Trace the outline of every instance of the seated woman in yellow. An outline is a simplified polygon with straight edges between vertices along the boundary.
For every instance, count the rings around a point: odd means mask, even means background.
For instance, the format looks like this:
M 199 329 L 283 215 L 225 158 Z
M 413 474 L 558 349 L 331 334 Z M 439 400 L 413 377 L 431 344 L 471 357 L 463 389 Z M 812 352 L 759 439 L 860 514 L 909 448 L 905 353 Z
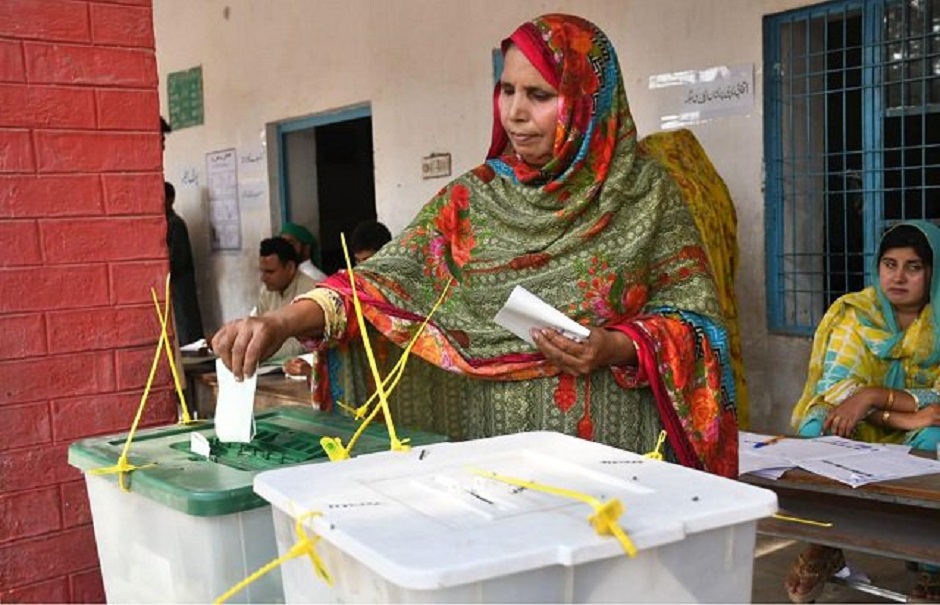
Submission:
M 940 229 L 922 220 L 899 224 L 885 233 L 878 249 L 875 284 L 861 291 L 843 296 L 830 307 L 817 330 L 814 340 L 807 381 L 801 398 L 794 409 L 792 421 L 801 436 L 814 437 L 827 433 L 869 442 L 903 443 L 916 448 L 934 451 L 940 438 L 940 304 L 935 303 L 940 293 L 940 271 L 934 271 L 940 261 Z M 785 582 L 791 600 L 798 603 L 810 602 L 820 595 L 825 581 L 845 564 L 840 549 L 812 544 L 797 560 Z M 922 576 L 910 595 L 919 600 L 940 601 L 940 569 L 922 564 Z

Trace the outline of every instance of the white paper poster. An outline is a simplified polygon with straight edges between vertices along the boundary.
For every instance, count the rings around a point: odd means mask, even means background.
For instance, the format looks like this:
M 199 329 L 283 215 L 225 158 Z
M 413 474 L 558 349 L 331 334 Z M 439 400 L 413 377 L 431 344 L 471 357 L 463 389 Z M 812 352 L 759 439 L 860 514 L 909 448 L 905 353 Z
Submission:
M 206 171 L 212 250 L 241 250 L 240 212 L 238 202 L 237 157 L 235 149 L 206 153 Z
M 654 75 L 649 78 L 649 90 L 662 89 L 660 103 L 661 129 L 679 128 L 715 118 L 750 114 L 754 105 L 754 69 L 752 64 L 737 65 L 712 67 L 702 70 L 690 70 Z

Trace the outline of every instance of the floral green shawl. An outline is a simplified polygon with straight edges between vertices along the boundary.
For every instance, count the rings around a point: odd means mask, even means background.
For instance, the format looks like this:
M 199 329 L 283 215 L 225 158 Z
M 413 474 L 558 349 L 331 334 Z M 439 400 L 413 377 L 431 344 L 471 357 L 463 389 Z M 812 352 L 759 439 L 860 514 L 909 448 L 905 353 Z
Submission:
M 538 170 L 516 159 L 496 114 L 489 160 L 442 188 L 400 235 L 355 271 L 364 314 L 373 328 L 397 345 L 405 346 L 450 279 L 453 285 L 412 352 L 460 378 L 460 387 L 438 389 L 438 396 L 421 397 L 421 386 L 408 391 L 407 401 L 398 400 L 399 413 L 426 428 L 444 430 L 454 439 L 528 430 L 559 430 L 636 451 L 650 451 L 668 413 L 672 454 L 685 464 L 728 475 L 736 475 L 737 456 L 733 385 L 722 384 L 722 320 L 709 265 L 693 220 L 674 183 L 658 163 L 637 153 L 636 136 L 616 55 L 606 36 L 590 22 L 567 15 L 546 15 L 522 26 L 502 45 L 515 44 L 560 92 L 554 159 Z M 492 321 L 516 285 L 523 286 L 582 324 L 628 330 L 648 355 L 648 366 L 606 369 L 580 380 L 557 372 L 538 351 Z M 447 377 L 410 362 L 408 373 L 431 393 Z M 348 276 L 341 272 L 325 284 L 349 299 Z M 648 384 L 653 376 L 667 397 L 655 400 Z M 345 341 L 357 332 L 350 320 Z

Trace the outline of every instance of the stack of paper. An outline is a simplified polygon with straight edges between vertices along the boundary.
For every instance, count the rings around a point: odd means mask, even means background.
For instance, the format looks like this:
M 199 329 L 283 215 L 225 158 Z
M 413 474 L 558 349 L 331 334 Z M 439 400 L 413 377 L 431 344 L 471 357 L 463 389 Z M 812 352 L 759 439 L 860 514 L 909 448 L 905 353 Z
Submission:
M 751 474 L 772 479 L 777 479 L 796 465 L 788 459 L 763 451 L 774 438 L 770 436 L 740 431 L 739 436 L 739 474 Z
M 826 436 L 812 439 L 782 438 L 741 431 L 739 435 L 739 474 L 749 473 L 775 479 L 791 468 L 797 467 L 855 487 L 870 483 L 918 475 L 940 473 L 940 461 L 932 460 L 909 455 L 910 448 L 904 445 L 869 443 L 860 442 L 836 436 Z

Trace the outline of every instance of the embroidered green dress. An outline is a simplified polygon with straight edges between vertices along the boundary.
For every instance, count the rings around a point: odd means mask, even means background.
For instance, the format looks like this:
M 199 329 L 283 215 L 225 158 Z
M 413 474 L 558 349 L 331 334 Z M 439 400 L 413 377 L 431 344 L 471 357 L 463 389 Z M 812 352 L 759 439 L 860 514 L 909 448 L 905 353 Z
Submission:
M 496 115 L 488 161 L 446 185 L 393 241 L 355 270 L 357 289 L 369 327 L 385 341 L 375 347 L 382 374 L 388 372 L 449 282 L 447 294 L 414 348 L 403 378 L 391 398 L 396 425 L 435 430 L 458 440 L 531 430 L 555 430 L 638 452 L 651 451 L 663 426 L 669 433 L 669 455 L 687 465 L 729 476 L 737 476 L 737 447 L 734 392 L 722 316 L 709 264 L 694 222 L 674 181 L 657 162 L 637 152 L 636 130 L 628 106 L 617 57 L 606 36 L 591 23 L 569 15 L 546 15 L 521 26 L 503 45 L 515 44 L 560 93 L 553 160 L 535 169 L 516 158 Z M 582 378 L 559 373 L 536 349 L 492 321 L 494 316 L 518 284 L 582 324 L 624 331 L 636 341 L 640 362 L 637 367 L 609 367 Z M 352 310 L 349 276 L 340 271 L 309 296 L 326 308 L 329 321 L 322 341 L 310 345 L 331 350 L 316 370 L 320 398 L 355 406 L 365 402 L 370 383 Z

